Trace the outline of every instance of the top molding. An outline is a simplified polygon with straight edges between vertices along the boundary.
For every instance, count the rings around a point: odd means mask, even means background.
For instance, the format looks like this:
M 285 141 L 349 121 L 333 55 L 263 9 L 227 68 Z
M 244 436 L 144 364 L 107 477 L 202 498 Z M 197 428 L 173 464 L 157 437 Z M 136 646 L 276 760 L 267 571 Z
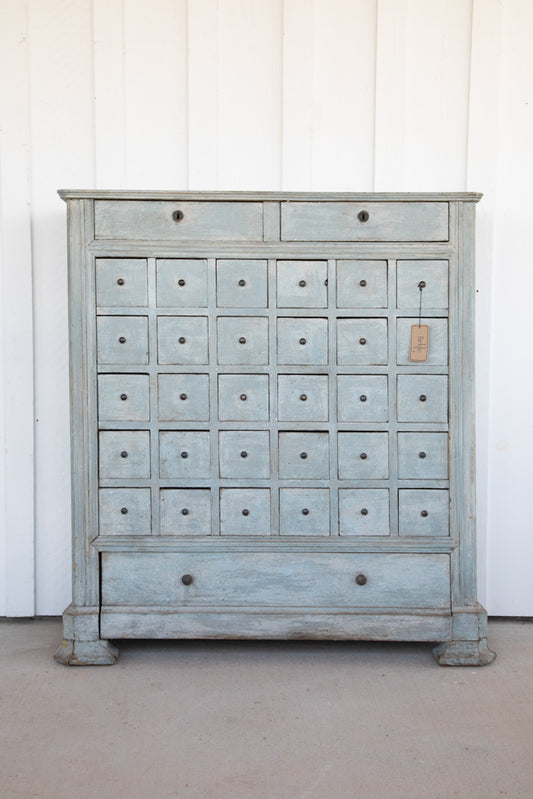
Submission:
M 62 200 L 83 199 L 108 200 L 112 199 L 123 200 L 196 200 L 202 201 L 215 200 L 298 201 L 343 201 L 364 202 L 377 201 L 470 202 L 477 203 L 483 195 L 479 193 L 455 192 L 436 193 L 392 192 L 373 193 L 325 192 L 267 192 L 229 191 L 203 192 L 199 191 L 96 190 L 82 189 L 76 190 L 62 189 L 57 191 Z

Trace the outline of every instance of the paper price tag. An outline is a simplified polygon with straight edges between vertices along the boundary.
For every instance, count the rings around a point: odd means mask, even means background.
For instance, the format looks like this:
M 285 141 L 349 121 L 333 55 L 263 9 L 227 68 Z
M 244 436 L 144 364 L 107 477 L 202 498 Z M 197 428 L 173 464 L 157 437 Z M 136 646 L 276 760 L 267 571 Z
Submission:
M 427 361 L 428 357 L 429 341 L 429 325 L 412 325 L 411 330 L 409 356 L 409 360 L 412 362 L 422 362 Z

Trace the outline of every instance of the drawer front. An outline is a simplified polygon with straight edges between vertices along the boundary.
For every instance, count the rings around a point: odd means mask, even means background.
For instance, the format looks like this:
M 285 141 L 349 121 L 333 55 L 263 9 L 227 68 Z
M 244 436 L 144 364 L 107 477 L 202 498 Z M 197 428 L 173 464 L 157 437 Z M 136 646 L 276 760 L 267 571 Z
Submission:
M 398 461 L 399 477 L 405 479 L 446 479 L 448 475 L 448 433 L 431 433 L 415 432 L 409 433 L 398 433 Z
M 222 307 L 232 307 L 267 308 L 268 302 L 267 260 L 263 260 L 229 259 L 218 259 L 216 268 L 217 280 L 217 306 Z
M 352 202 L 286 202 L 281 204 L 281 238 L 286 241 L 448 241 L 448 204 L 444 202 L 370 202 L 366 203 Z
M 160 453 L 160 477 L 165 478 L 209 478 L 211 470 L 211 465 L 209 431 L 161 431 L 159 441 Z
M 174 241 L 190 240 L 211 241 L 261 241 L 263 237 L 263 205 L 259 202 L 222 202 L 174 201 L 96 200 L 95 205 L 95 238 L 100 239 L 165 240 Z M 175 219 L 176 212 L 181 212 L 181 218 Z
M 211 534 L 211 498 L 209 489 L 162 489 L 160 493 L 160 526 L 162 535 L 200 535 L 205 536 Z
M 399 534 L 406 536 L 414 535 L 429 536 L 449 536 L 449 490 L 410 489 L 399 489 Z
M 386 319 L 350 319 L 346 318 L 337 320 L 337 362 L 339 366 L 384 365 L 388 363 L 388 331 Z
M 192 365 L 208 363 L 208 318 L 203 316 L 177 317 L 159 317 L 157 325 L 158 335 L 158 363 L 163 364 Z
M 234 553 L 122 553 L 103 552 L 102 557 L 102 601 L 105 606 L 266 606 L 385 608 L 429 608 L 447 610 L 450 606 L 449 571 L 449 556 L 444 554 L 365 553 L 359 554 L 334 553 L 312 554 L 303 552 L 298 555 L 267 552 L 241 552 L 237 559 Z M 367 581 L 361 586 L 356 581 L 357 575 L 364 575 Z M 181 579 L 187 574 L 193 579 L 186 578 L 186 585 Z
M 97 351 L 98 363 L 106 365 L 115 364 L 148 364 L 148 321 L 146 317 L 123 316 L 100 316 L 97 320 Z
M 360 536 L 373 535 L 390 535 L 389 500 L 389 491 L 385 489 L 339 489 L 339 531 L 341 535 L 356 535 Z
M 389 416 L 388 405 L 388 376 L 362 375 L 338 375 L 338 420 L 345 422 L 362 422 L 366 421 L 379 422 L 386 422 Z
M 448 260 L 413 260 L 411 261 L 398 261 L 397 268 L 397 307 L 402 308 L 408 307 L 417 308 L 422 299 L 422 308 L 448 308 Z M 422 297 L 419 295 L 422 282 Z
M 387 262 L 374 260 L 338 260 L 337 265 L 337 308 L 385 308 L 388 304 L 387 281 Z
M 150 419 L 149 386 L 149 375 L 123 374 L 99 374 L 98 379 L 98 418 L 102 421 L 146 421 Z
M 338 470 L 340 479 L 387 479 L 389 475 L 389 463 L 388 434 L 380 432 L 339 432 L 338 437 Z
M 96 283 L 97 305 L 110 307 L 125 306 L 147 306 L 148 300 L 147 265 L 146 259 L 96 258 Z
M 330 510 L 329 489 L 313 489 L 281 488 L 280 493 L 280 535 L 299 536 L 328 536 L 330 532 Z
M 448 320 L 443 318 L 426 318 L 422 317 L 421 324 L 429 326 L 429 340 L 428 357 L 426 363 L 430 365 L 446 366 L 448 363 Z M 409 357 L 411 330 L 411 325 L 418 325 L 419 321 L 417 317 L 413 318 L 398 318 L 397 323 L 397 363 L 400 365 L 407 365 L 411 364 Z
M 148 535 L 151 531 L 151 501 L 149 488 L 108 488 L 99 490 L 99 529 L 101 535 Z
M 278 417 L 280 421 L 328 421 L 328 375 L 278 375 Z
M 268 319 L 264 317 L 219 317 L 217 321 L 218 339 L 218 363 L 222 365 L 261 365 L 268 364 L 269 360 L 268 331 Z
M 234 489 L 220 489 L 220 529 L 221 535 L 269 535 L 271 530 L 271 506 L 269 489 L 247 489 L 238 488 Z
M 269 377 L 265 375 L 238 375 L 219 375 L 218 381 L 219 411 L 219 420 L 224 421 L 269 421 Z
M 156 276 L 157 294 L 157 306 L 162 307 L 206 307 L 208 302 L 207 277 L 207 261 L 203 259 L 158 259 Z
M 209 404 L 209 376 L 204 374 L 159 374 L 158 379 L 158 397 L 159 419 L 163 421 L 208 421 L 210 417 Z
M 326 261 L 291 261 L 279 260 L 277 264 L 277 303 L 279 308 L 326 308 L 328 303 L 328 273 Z
M 300 318 L 278 318 L 278 363 L 285 365 L 324 365 L 328 363 L 328 320 L 320 318 Z
M 99 436 L 99 472 L 101 478 L 150 478 L 150 433 L 146 431 L 124 431 L 100 431 Z
M 448 419 L 448 378 L 444 375 L 398 375 L 398 420 L 404 422 L 436 422 L 445 423 Z
M 281 479 L 326 479 L 330 477 L 329 462 L 329 440 L 328 433 L 322 432 L 299 433 L 295 432 L 280 432 L 279 437 L 279 475 Z
M 219 436 L 219 469 L 221 478 L 254 478 L 263 479 L 271 477 L 269 435 L 268 431 L 220 431 Z

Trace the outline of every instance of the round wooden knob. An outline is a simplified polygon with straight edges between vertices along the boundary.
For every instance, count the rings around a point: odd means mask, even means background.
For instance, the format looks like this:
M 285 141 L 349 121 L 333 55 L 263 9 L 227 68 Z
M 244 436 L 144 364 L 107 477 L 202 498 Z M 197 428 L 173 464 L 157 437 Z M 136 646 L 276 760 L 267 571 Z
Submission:
M 183 584 L 187 586 L 191 585 L 193 583 L 193 579 L 192 575 L 188 574 L 184 574 L 181 579 Z
M 361 586 L 365 585 L 367 583 L 367 579 L 365 575 L 363 574 L 358 574 L 355 579 L 356 583 Z

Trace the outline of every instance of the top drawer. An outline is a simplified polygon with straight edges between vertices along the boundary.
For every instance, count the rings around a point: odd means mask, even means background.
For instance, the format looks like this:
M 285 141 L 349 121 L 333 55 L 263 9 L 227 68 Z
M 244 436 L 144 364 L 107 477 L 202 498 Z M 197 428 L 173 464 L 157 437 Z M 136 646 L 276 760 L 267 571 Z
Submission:
M 281 238 L 285 241 L 447 241 L 449 236 L 448 231 L 448 202 L 370 202 L 366 203 L 352 202 L 286 202 L 281 204 Z
M 165 240 L 178 241 L 184 240 L 217 241 L 263 241 L 263 204 L 259 202 L 227 202 L 173 201 L 95 200 L 95 238 L 101 239 Z

